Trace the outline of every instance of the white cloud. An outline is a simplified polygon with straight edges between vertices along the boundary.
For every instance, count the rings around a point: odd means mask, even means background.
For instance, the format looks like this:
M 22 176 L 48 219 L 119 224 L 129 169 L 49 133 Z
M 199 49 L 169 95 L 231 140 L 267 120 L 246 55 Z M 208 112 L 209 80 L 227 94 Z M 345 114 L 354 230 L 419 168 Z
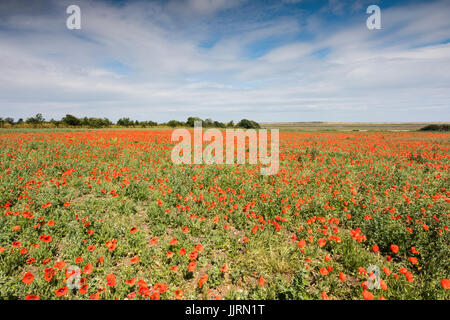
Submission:
M 64 29 L 64 16 L 42 15 L 30 20 L 26 15 L 11 16 L 0 29 L 0 116 L 26 117 L 41 111 L 46 117 L 60 117 L 67 113 L 83 116 L 107 116 L 113 119 L 123 116 L 164 121 L 172 118 L 184 119 L 191 114 L 221 120 L 237 120 L 244 117 L 262 121 L 342 120 L 381 121 L 441 120 L 449 116 L 450 86 L 450 43 L 442 43 L 448 36 L 450 12 L 446 2 L 382 10 L 383 30 L 371 32 L 365 28 L 365 16 L 350 21 L 345 25 L 331 25 L 317 14 L 300 21 L 284 16 L 268 20 L 256 18 L 245 21 L 235 17 L 222 21 L 223 26 L 211 26 L 217 12 L 237 6 L 238 2 L 220 1 L 186 1 L 181 5 L 137 2 L 118 7 L 99 2 L 82 3 L 82 28 L 80 32 Z M 257 58 L 248 57 L 246 50 L 264 40 L 283 38 L 291 39 Z M 104 61 L 117 61 L 131 70 L 130 74 L 120 74 Z M 199 43 L 214 37 L 211 47 L 199 47 Z M 304 32 L 313 34 L 312 38 L 293 40 Z M 187 10 L 189 19 L 178 18 Z M 63 4 L 58 2 L 54 5 L 63 10 Z

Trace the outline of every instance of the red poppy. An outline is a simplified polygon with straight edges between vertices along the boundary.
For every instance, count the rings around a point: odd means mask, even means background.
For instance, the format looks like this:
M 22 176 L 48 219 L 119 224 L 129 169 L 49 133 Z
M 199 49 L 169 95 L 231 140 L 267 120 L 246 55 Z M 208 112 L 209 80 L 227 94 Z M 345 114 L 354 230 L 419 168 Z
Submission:
M 202 288 L 203 284 L 207 281 L 208 277 L 208 274 L 206 274 L 198 280 L 199 289 L 200 288 Z
M 111 273 L 106 276 L 107 286 L 111 287 L 115 287 L 116 285 L 116 279 L 114 275 L 114 274 Z
M 450 280 L 445 278 L 441 280 L 441 284 L 444 289 L 447 290 L 450 288 Z
M 194 271 L 196 267 L 196 263 L 195 261 L 191 261 L 188 265 L 188 271 L 192 272 Z
M 41 237 L 40 235 L 40 240 L 43 242 L 47 243 L 52 241 L 52 236 L 50 235 L 42 235 Z
M 27 284 L 27 285 L 32 283 L 34 279 L 34 275 L 32 273 L 28 272 L 23 276 L 22 281 L 23 283 Z
M 39 296 L 33 295 L 27 295 L 25 298 L 25 300 L 40 300 Z
M 258 281 L 259 284 L 262 288 L 265 284 L 265 280 L 261 275 Z
M 89 274 L 93 271 L 93 267 L 92 264 L 87 264 L 84 268 L 83 272 L 85 273 L 83 274 Z
M 174 293 L 176 298 L 177 299 L 179 300 L 182 299 L 183 295 L 183 290 L 179 289 L 177 291 L 176 289 Z
M 362 294 L 364 299 L 367 300 L 373 300 L 374 298 L 373 294 L 366 290 L 364 290 Z
M 66 287 L 62 287 L 60 288 L 55 290 L 55 294 L 59 297 L 65 296 L 67 294 L 68 290 L 68 288 Z
M 391 251 L 394 253 L 398 253 L 399 249 L 400 248 L 396 245 L 392 244 L 390 247 Z
M 325 246 L 326 242 L 326 240 L 322 238 L 321 237 L 318 241 L 319 247 L 321 247 Z

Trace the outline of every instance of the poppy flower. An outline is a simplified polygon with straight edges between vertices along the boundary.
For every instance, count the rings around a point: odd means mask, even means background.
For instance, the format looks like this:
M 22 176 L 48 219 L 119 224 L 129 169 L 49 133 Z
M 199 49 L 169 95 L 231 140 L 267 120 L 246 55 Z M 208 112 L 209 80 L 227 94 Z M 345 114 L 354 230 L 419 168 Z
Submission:
M 175 238 L 173 238 L 169 243 L 170 245 L 174 245 L 178 243 L 178 240 Z
M 378 253 L 379 252 L 379 248 L 378 245 L 374 244 L 372 247 L 373 252 Z
M 157 243 L 158 241 L 158 237 L 155 237 L 150 240 L 150 244 L 153 245 Z
M 33 295 L 27 295 L 25 298 L 25 300 L 40 300 L 39 296 Z
M 132 286 L 135 284 L 136 280 L 135 278 L 130 278 L 132 279 L 128 279 L 125 281 L 127 285 Z
M 183 295 L 183 290 L 179 289 L 177 291 L 176 289 L 174 293 L 176 298 L 177 299 L 179 300 L 182 299 Z
M 196 267 L 196 263 L 195 261 L 191 261 L 188 265 L 188 271 L 192 272 L 194 271 Z
M 160 300 L 160 293 L 158 292 L 154 292 L 154 293 L 150 295 L 150 299 L 153 300 Z
M 326 276 L 328 273 L 327 268 L 323 267 L 321 269 L 320 267 L 320 272 L 322 276 Z
M 137 232 L 137 228 L 136 227 L 132 227 L 130 230 L 130 233 L 133 234 Z
M 322 238 L 321 237 L 318 241 L 319 247 L 321 247 L 325 246 L 326 242 L 326 240 Z
M 325 291 L 322 291 L 321 297 L 322 295 L 322 300 L 328 300 L 328 297 Z
M 29 258 L 26 262 L 27 264 L 31 264 L 37 260 L 33 257 L 31 258 Z
M 339 275 L 339 279 L 343 282 L 347 281 L 346 280 L 346 276 L 342 271 Z
M 203 284 L 207 281 L 208 277 L 208 274 L 206 274 L 198 280 L 198 284 L 199 288 L 202 288 Z
M 111 287 L 115 287 L 116 285 L 116 279 L 114 275 L 114 274 L 111 273 L 106 276 L 107 286 Z
M 34 279 L 34 275 L 32 273 L 28 272 L 23 276 L 22 281 L 23 283 L 27 284 L 27 285 L 32 283 Z
M 139 262 L 140 260 L 141 259 L 137 256 L 136 256 L 132 258 L 131 257 L 130 262 L 135 264 Z
M 55 290 L 55 294 L 59 297 L 65 296 L 67 294 L 68 290 L 68 288 L 66 287 L 62 287 L 60 288 Z
M 304 239 L 300 239 L 297 243 L 297 245 L 299 248 L 303 248 L 306 244 L 306 241 Z
M 447 290 L 450 288 L 450 280 L 445 278 L 441 280 L 441 284 L 444 289 Z
M 262 288 L 265 284 L 265 280 L 261 275 L 258 281 L 259 284 Z
M 364 290 L 362 294 L 364 299 L 367 300 L 373 300 L 374 298 L 373 294 L 366 290 Z
M 413 265 L 417 264 L 418 260 L 416 257 L 409 257 L 408 259 Z
M 93 271 L 93 267 L 92 264 L 87 264 L 84 268 L 83 272 L 85 273 L 83 274 L 89 274 Z
M 52 241 L 52 236 L 50 235 L 41 235 L 40 238 L 41 241 L 47 243 Z
M 396 245 L 392 244 L 390 247 L 391 251 L 394 253 L 398 253 L 399 249 L 400 248 Z
M 88 289 L 88 284 L 83 284 L 80 288 L 79 290 L 80 294 L 85 295 L 83 294 L 87 293 Z
M 54 266 L 56 268 L 60 270 L 61 270 L 65 267 L 66 263 L 63 261 L 57 261 Z

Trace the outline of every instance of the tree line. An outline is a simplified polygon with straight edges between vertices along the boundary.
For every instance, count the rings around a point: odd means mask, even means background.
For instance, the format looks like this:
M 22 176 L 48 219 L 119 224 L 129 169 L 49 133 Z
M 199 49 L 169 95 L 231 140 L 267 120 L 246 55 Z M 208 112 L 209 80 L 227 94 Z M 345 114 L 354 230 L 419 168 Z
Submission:
M 187 121 L 170 120 L 169 122 L 158 123 L 154 121 L 143 121 L 133 120 L 127 117 L 121 118 L 114 123 L 107 118 L 85 117 L 81 118 L 68 114 L 59 120 L 51 119 L 46 121 L 40 112 L 34 116 L 30 117 L 25 120 L 21 118 L 16 121 L 10 117 L 4 118 L 0 117 L 0 127 L 55 127 L 59 128 L 72 127 L 104 128 L 111 127 L 138 127 L 142 128 L 151 127 L 194 127 L 194 124 L 197 120 L 201 122 L 203 127 L 228 128 L 234 128 L 257 129 L 261 127 L 257 122 L 247 119 L 243 119 L 236 124 L 232 121 L 225 123 L 213 120 L 208 118 L 204 120 L 197 117 L 188 117 Z

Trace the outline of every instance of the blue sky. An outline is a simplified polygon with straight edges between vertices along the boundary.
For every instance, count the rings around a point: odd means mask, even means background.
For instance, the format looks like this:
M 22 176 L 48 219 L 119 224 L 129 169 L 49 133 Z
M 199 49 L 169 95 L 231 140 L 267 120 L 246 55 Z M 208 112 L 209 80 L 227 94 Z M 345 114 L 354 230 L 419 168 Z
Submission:
M 112 121 L 124 116 L 140 120 L 166 121 L 171 119 L 184 120 L 189 116 L 225 121 L 247 118 L 262 122 L 281 121 L 343 121 L 382 122 L 413 121 L 450 121 L 450 1 L 379 1 L 301 0 L 267 1 L 233 0 L 135 1 L 67 1 L 48 0 L 44 1 L 0 1 L 0 117 L 27 118 L 39 112 L 47 119 L 59 119 L 68 113 L 78 116 L 109 117 Z M 81 7 L 81 30 L 67 30 L 66 25 L 66 7 L 75 3 Z M 367 30 L 367 6 L 377 4 L 381 9 L 381 30 Z

